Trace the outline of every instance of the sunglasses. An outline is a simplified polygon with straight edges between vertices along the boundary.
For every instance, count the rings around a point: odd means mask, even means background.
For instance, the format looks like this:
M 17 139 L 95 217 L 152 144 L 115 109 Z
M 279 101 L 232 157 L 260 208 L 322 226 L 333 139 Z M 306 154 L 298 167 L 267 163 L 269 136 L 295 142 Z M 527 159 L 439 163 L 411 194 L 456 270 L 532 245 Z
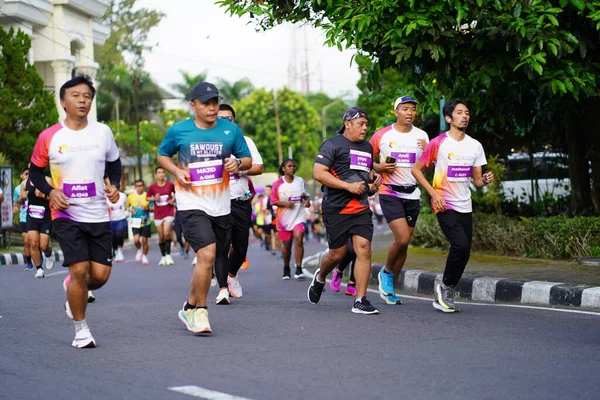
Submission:
M 226 120 L 230 122 L 233 122 L 233 117 L 229 116 L 223 117 L 224 116 L 219 116 L 218 118 Z

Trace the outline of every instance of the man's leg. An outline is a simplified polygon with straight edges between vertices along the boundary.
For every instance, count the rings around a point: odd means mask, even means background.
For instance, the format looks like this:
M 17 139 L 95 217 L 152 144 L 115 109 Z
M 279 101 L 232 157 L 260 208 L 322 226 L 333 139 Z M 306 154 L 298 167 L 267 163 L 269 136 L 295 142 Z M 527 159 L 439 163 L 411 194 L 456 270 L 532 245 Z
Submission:
M 192 274 L 190 293 L 188 297 L 188 304 L 193 306 L 206 308 L 207 301 L 207 297 L 212 277 L 213 266 L 216 258 L 216 243 L 213 243 L 196 251 L 197 261 Z
M 23 240 L 23 249 L 26 266 L 26 270 L 28 268 L 27 267 L 32 265 L 31 253 L 30 248 L 29 237 L 25 227 L 25 231 L 21 233 Z
M 327 276 L 338 264 L 343 258 L 346 251 L 346 245 L 336 249 L 331 249 L 322 257 L 321 264 L 319 268 L 319 272 L 317 275 L 317 281 L 323 283 L 326 281 Z
M 394 273 L 394 282 L 396 282 L 405 263 L 407 256 L 407 252 L 411 237 L 414 231 L 414 227 L 409 227 L 406 218 L 400 218 L 388 223 L 388 224 L 394 235 L 394 240 L 388 250 L 388 255 L 385 268 L 386 273 Z
M 69 267 L 70 280 L 67 289 L 67 298 L 74 321 L 80 321 L 85 319 L 85 312 L 87 304 L 88 294 L 88 286 L 90 265 L 90 261 L 84 261 L 71 264 Z
M 356 298 L 359 299 L 366 296 L 367 289 L 371 271 L 371 243 L 369 240 L 354 234 L 352 237 L 353 245 L 356 255 L 356 260 L 354 266 L 354 273 L 356 281 Z
M 249 234 L 251 211 L 251 206 L 249 202 L 232 202 L 231 211 L 231 247 L 232 249 L 229 255 L 229 275 L 233 277 L 237 276 L 239 270 L 246 259 L 249 240 Z
M 159 221 L 155 221 L 155 225 L 157 230 L 158 235 L 159 247 L 161 255 L 161 259 L 159 263 L 159 265 L 166 265 L 165 257 L 166 255 L 165 242 L 165 238 L 164 219 Z
M 169 218 L 165 218 L 163 224 L 164 242 L 165 252 L 170 265 L 171 263 L 172 265 L 172 259 L 170 255 L 171 253 L 171 244 L 173 235 L 172 222 Z
M 293 236 L 294 248 L 295 262 L 296 264 L 294 278 L 300 280 L 304 280 L 306 277 L 303 272 L 302 267 L 302 262 L 304 254 L 304 236 L 305 232 L 298 230 L 293 230 L 292 232 Z
M 148 255 L 149 250 L 148 237 L 146 236 L 142 236 L 141 240 L 142 242 L 142 247 L 143 255 L 146 256 Z
M 42 255 L 40 247 L 40 235 L 39 231 L 30 229 L 27 233 L 28 235 L 30 247 L 30 252 L 32 260 L 33 265 L 36 269 L 35 278 L 44 278 L 44 272 L 42 266 Z

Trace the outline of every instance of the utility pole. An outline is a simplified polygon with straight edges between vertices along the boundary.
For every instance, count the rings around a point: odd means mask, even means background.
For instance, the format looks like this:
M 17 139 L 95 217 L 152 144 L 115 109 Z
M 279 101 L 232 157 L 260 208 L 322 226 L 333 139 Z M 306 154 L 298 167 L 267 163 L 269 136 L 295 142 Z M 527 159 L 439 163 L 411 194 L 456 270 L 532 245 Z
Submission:
M 279 110 L 277 94 L 277 90 L 275 88 L 273 91 L 274 109 L 276 129 L 277 144 L 278 152 L 279 163 L 281 164 L 283 160 L 282 146 L 280 126 L 279 115 Z
M 334 105 L 338 102 L 343 100 L 340 98 L 336 99 L 330 103 L 324 106 L 322 110 L 322 116 L 321 114 L 322 120 L 322 141 L 325 142 L 327 134 L 326 129 L 327 131 L 326 113 L 327 109 Z

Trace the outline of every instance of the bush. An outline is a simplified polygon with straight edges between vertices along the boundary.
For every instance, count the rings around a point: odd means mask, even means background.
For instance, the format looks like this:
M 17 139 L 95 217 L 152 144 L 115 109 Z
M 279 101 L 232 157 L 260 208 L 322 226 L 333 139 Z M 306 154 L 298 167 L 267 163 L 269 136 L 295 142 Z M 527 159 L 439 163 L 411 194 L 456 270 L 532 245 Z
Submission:
M 555 217 L 540 217 L 516 219 L 497 215 L 474 213 L 473 218 L 473 250 L 491 252 L 501 255 L 535 257 L 551 259 L 569 259 L 592 256 L 597 256 L 600 252 L 600 217 L 582 217 L 568 218 L 563 216 Z M 435 214 L 420 214 L 412 243 L 419 246 L 448 248 L 449 244 L 440 229 Z

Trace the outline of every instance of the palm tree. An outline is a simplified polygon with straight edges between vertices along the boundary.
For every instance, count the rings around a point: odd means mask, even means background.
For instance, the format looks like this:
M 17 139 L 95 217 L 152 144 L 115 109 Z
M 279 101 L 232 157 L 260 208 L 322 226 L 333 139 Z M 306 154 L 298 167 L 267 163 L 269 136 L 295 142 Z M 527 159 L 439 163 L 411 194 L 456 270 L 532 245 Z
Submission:
M 207 76 L 207 72 L 206 70 L 200 74 L 194 75 L 188 73 L 182 70 L 180 70 L 183 79 L 183 83 L 172 84 L 169 86 L 185 97 L 183 98 L 187 98 L 193 86 L 200 82 L 206 81 Z
M 223 101 L 230 104 L 247 96 L 254 88 L 253 84 L 251 82 L 248 78 L 243 78 L 239 80 L 232 83 L 224 79 L 219 78 L 217 81 L 217 86 L 219 90 L 220 95 L 223 97 Z

